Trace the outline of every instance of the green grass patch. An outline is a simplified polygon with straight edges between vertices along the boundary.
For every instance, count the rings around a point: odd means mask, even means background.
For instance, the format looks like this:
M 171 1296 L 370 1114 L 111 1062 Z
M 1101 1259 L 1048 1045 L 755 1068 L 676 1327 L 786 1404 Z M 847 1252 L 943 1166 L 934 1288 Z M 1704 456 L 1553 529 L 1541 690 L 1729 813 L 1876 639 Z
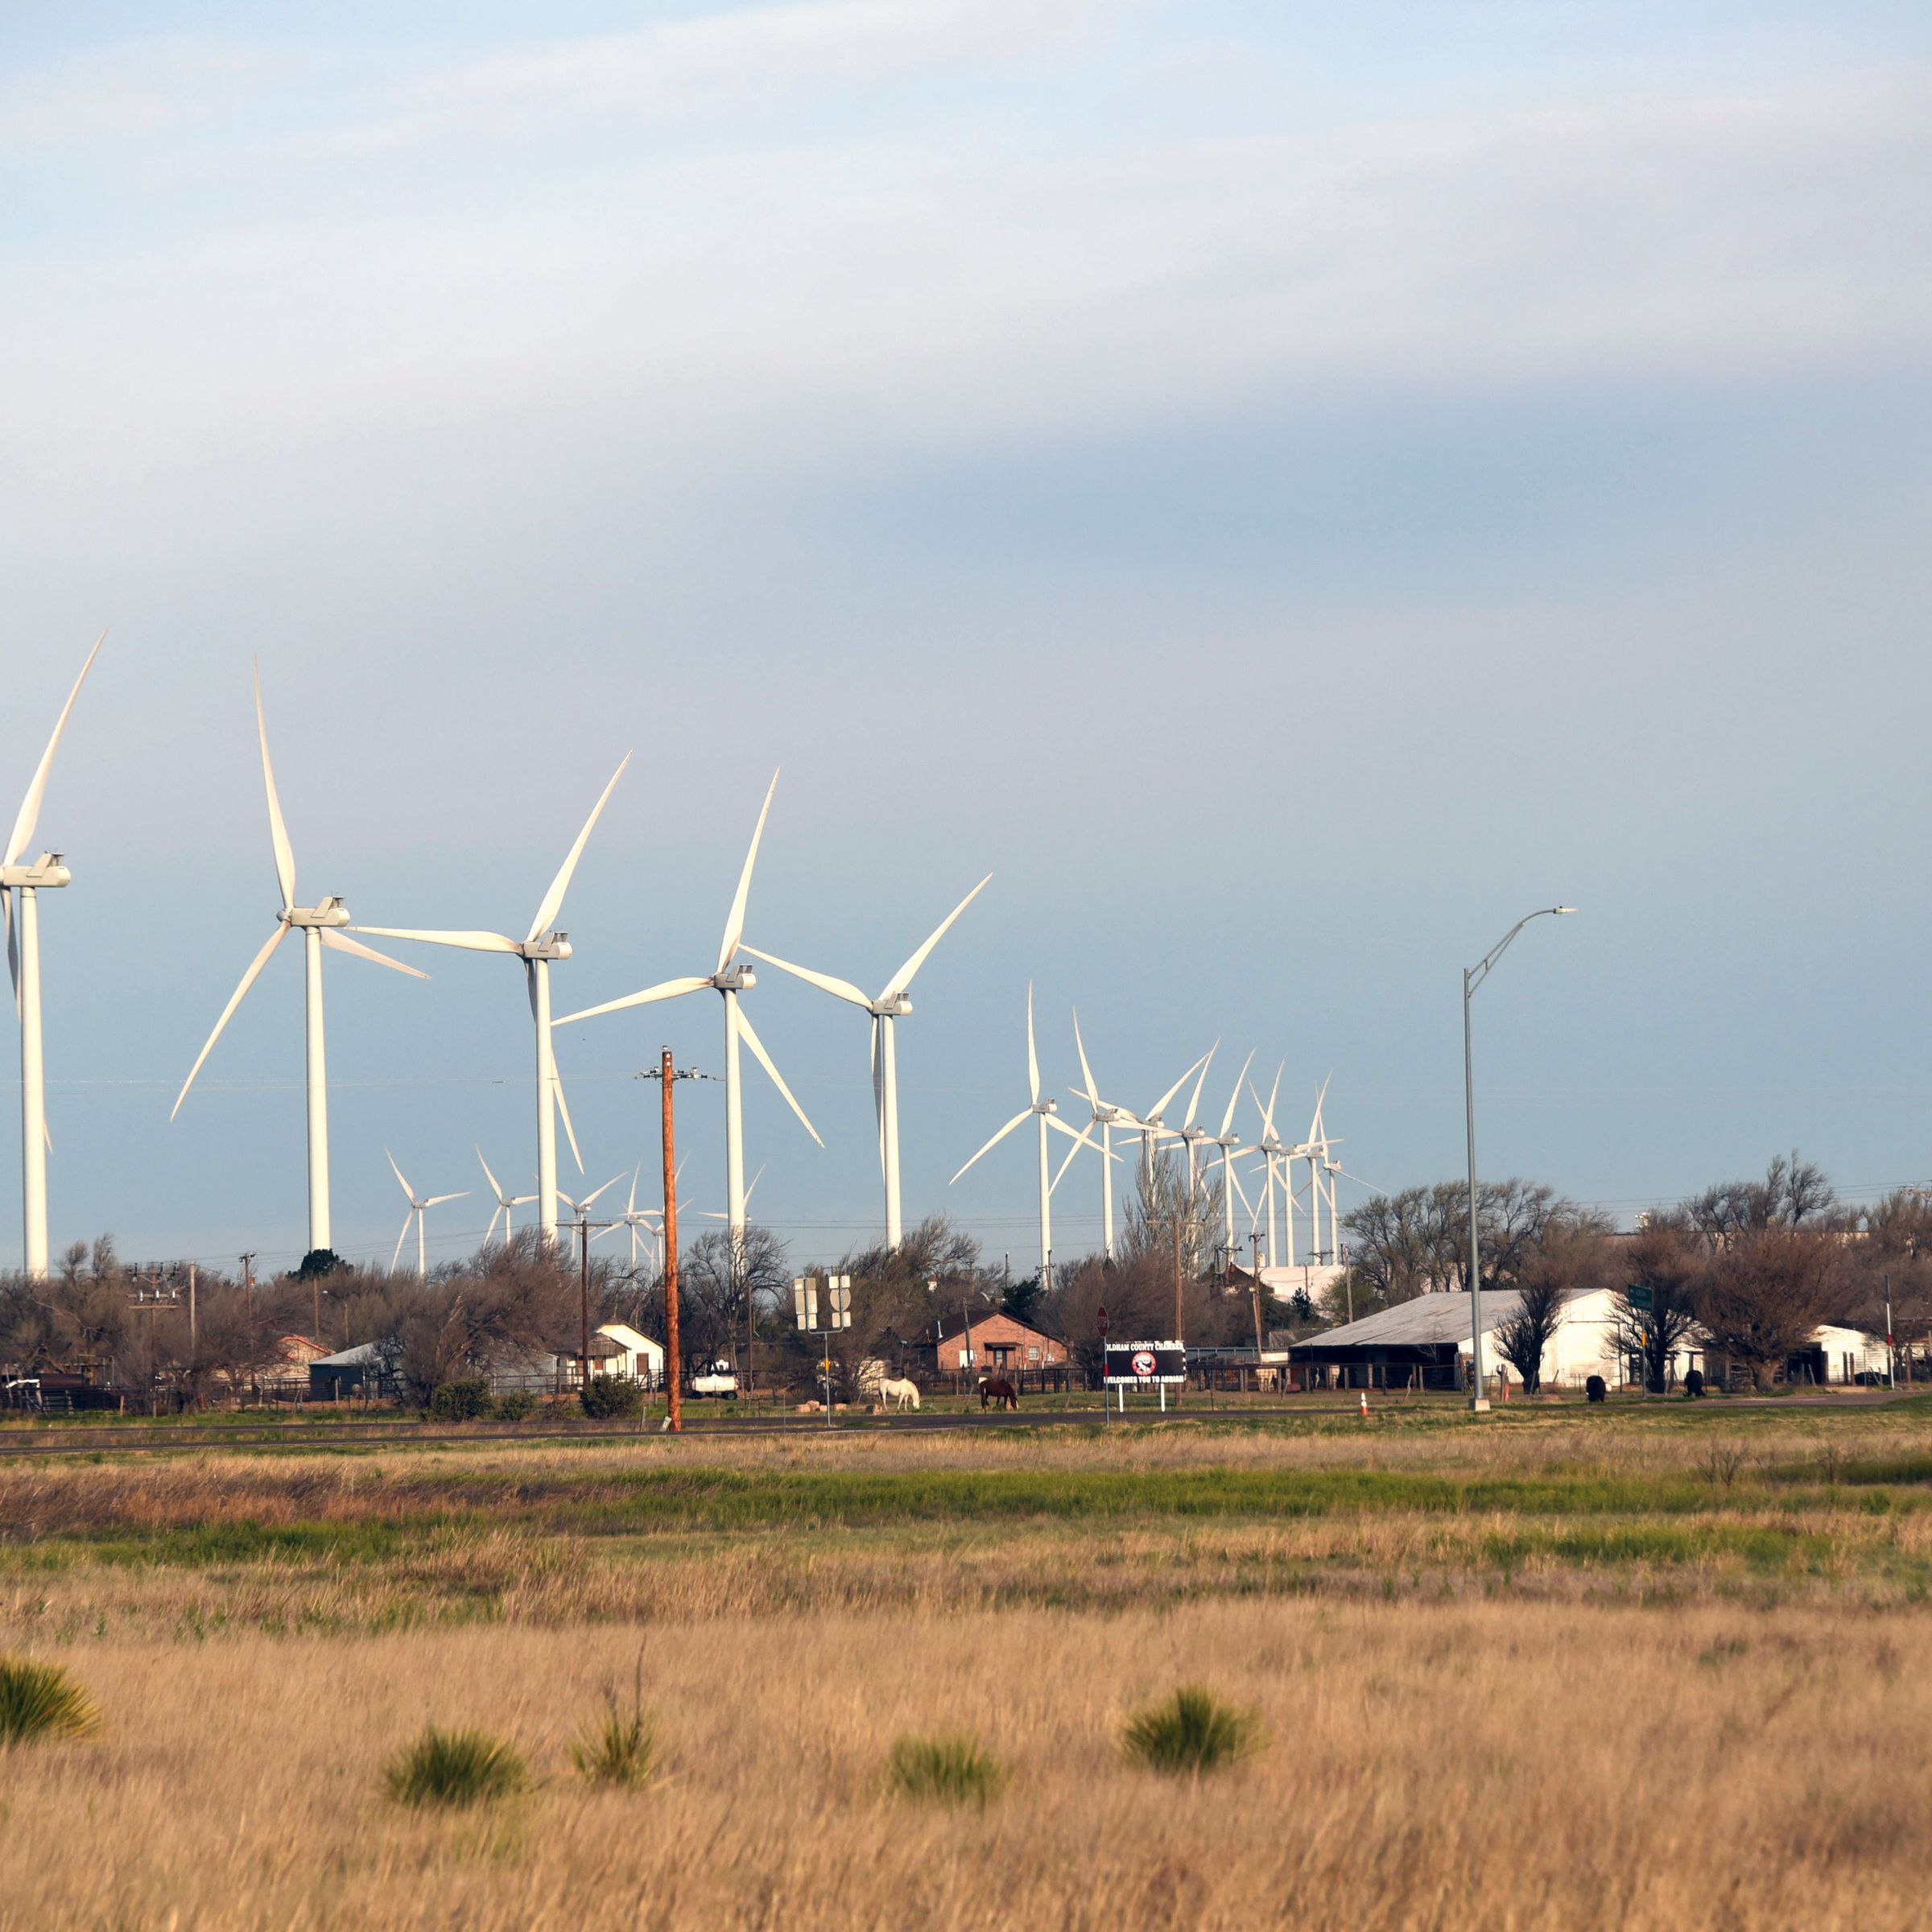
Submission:
M 1225 1766 L 1260 1747 L 1265 1736 L 1257 1715 L 1220 1700 L 1203 1685 L 1183 1685 L 1165 1700 L 1134 1714 L 1122 1731 L 1121 1744 L 1125 1755 L 1150 1769 L 1170 1776 L 1197 1775 Z
M 524 1788 L 529 1780 L 522 1759 L 512 1746 L 475 1728 L 446 1731 L 431 1725 L 415 1740 L 397 1752 L 385 1770 L 385 1782 L 390 1795 L 399 1803 L 413 1807 L 464 1807 L 510 1796 Z
M 0 1659 L 0 1745 L 10 1746 L 47 1738 L 82 1736 L 96 1728 L 98 1722 L 97 1711 L 80 1686 L 58 1665 L 17 1658 Z
M 999 1794 L 1007 1781 L 1005 1769 L 973 1738 L 963 1735 L 903 1736 L 893 1743 L 885 1773 L 888 1788 L 899 1795 L 919 1800 L 983 1806 Z

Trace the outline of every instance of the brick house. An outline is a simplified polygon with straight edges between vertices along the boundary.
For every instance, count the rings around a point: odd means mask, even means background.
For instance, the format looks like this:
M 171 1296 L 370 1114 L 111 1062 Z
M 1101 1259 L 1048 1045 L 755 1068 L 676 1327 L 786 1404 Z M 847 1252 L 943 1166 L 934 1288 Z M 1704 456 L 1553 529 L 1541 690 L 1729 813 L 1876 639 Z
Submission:
M 1069 1359 L 1066 1345 L 1058 1339 L 1001 1312 L 972 1319 L 970 1326 L 942 1332 L 935 1348 L 937 1373 L 950 1376 L 971 1370 L 1000 1374 L 1064 1367 Z

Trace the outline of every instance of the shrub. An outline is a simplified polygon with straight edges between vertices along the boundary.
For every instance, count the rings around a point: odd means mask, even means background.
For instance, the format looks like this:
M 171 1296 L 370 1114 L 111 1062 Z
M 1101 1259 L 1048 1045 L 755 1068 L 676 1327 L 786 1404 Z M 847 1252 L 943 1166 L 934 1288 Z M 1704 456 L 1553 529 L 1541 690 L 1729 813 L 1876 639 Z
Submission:
M 997 1761 L 969 1736 L 943 1735 L 927 1737 L 902 1736 L 894 1742 L 889 1757 L 886 1775 L 889 1785 L 902 1796 L 945 1802 L 985 1804 L 1004 1787 L 1006 1773 Z
M 588 1726 L 571 1748 L 571 1757 L 580 1773 L 591 1782 L 634 1790 L 647 1782 L 653 1766 L 655 1746 L 654 1725 L 645 1712 L 642 1695 L 642 1657 L 639 1657 L 630 1711 L 623 1711 L 613 1688 L 605 1687 L 605 1711 L 601 1721 Z
M 60 1666 L 15 1658 L 0 1660 L 0 1745 L 22 1743 L 47 1736 L 77 1736 L 93 1730 L 99 1720 L 93 1702 Z
M 599 1419 L 638 1416 L 642 1411 L 644 1392 L 633 1378 L 618 1376 L 592 1376 L 580 1392 L 579 1399 L 585 1415 Z
M 492 1405 L 487 1383 L 481 1378 L 446 1381 L 435 1389 L 430 1403 L 430 1414 L 436 1419 L 449 1422 L 462 1422 L 477 1419 L 491 1414 Z
M 519 1422 L 532 1415 L 539 1406 L 538 1398 L 528 1391 L 514 1391 L 497 1399 L 494 1406 L 494 1414 L 498 1419 Z
M 399 1803 L 411 1806 L 464 1806 L 514 1794 L 525 1786 L 528 1777 L 521 1756 L 509 1744 L 475 1728 L 445 1731 L 431 1725 L 414 1743 L 397 1752 L 386 1769 L 386 1782 L 390 1795 Z
M 1129 1720 L 1121 1736 L 1124 1750 L 1150 1769 L 1170 1775 L 1191 1775 L 1216 1769 L 1260 1746 L 1264 1733 L 1257 1714 L 1224 1703 L 1203 1686 L 1188 1685 L 1179 1687 L 1170 1698 L 1137 1713 Z

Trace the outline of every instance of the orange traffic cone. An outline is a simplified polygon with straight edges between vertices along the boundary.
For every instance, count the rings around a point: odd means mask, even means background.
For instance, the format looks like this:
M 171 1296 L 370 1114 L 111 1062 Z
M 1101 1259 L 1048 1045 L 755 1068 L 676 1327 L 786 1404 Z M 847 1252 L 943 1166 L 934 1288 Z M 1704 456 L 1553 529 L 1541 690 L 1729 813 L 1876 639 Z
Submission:
M 1360 1413 L 1365 1420 L 1368 1416 L 1369 1412 L 1365 1388 L 1360 1393 Z

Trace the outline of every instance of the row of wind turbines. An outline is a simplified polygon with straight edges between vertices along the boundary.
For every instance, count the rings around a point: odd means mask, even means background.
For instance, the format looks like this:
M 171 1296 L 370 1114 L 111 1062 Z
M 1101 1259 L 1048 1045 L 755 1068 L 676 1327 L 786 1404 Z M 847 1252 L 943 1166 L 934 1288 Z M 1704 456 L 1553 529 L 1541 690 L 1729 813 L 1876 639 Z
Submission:
M 887 1246 L 903 1241 L 896 1024 L 912 1012 L 909 989 L 935 947 L 990 880 L 982 877 L 877 993 L 745 943 L 744 931 L 754 867 L 778 778 L 766 791 L 710 972 L 672 978 L 557 1018 L 552 1013 L 551 967 L 572 956 L 568 935 L 557 923 L 582 852 L 630 760 L 620 761 L 540 900 L 522 939 L 489 929 L 440 930 L 356 925 L 341 894 L 300 904 L 295 858 L 277 791 L 258 665 L 254 693 L 271 852 L 279 901 L 270 934 L 249 964 L 188 1073 L 169 1117 L 176 1117 L 233 1016 L 291 932 L 302 933 L 304 970 L 309 1249 L 332 1248 L 323 954 L 332 951 L 423 980 L 427 973 L 365 943 L 365 937 L 497 955 L 520 962 L 534 1030 L 536 1194 L 510 1195 L 481 1162 L 496 1207 L 486 1241 L 501 1223 L 508 1238 L 514 1208 L 534 1203 L 544 1238 L 557 1239 L 559 1204 L 580 1212 L 616 1181 L 575 1201 L 558 1186 L 556 1129 L 560 1121 L 578 1171 L 584 1168 L 553 1051 L 554 1028 L 710 990 L 721 996 L 724 1025 L 726 1224 L 735 1238 L 746 1226 L 741 1049 L 748 1047 L 815 1143 L 824 1145 L 741 1007 L 741 995 L 756 984 L 754 958 L 866 1012 Z M 1295 1259 L 1296 1162 L 1307 1162 L 1311 1257 L 1322 1259 L 1323 1203 L 1334 1252 L 1335 1175 L 1319 1098 L 1307 1141 L 1289 1146 L 1273 1125 L 1281 1073 L 1264 1106 L 1243 1065 L 1216 1135 L 1195 1123 L 1216 1043 L 1151 1107 L 1139 1113 L 1100 1098 L 1074 1015 L 1088 1124 L 1070 1126 L 1042 1092 L 1030 987 L 1027 1017 L 1030 1102 L 952 1177 L 955 1180 L 1029 1119 L 1038 1121 L 1042 1276 L 1052 1268 L 1051 1197 L 1082 1147 L 1100 1154 L 1105 1253 L 1114 1254 L 1114 1133 L 1138 1136 L 1145 1174 L 1165 1140 L 1181 1143 L 1191 1192 L 1199 1185 L 1203 1150 L 1218 1150 L 1226 1245 L 1236 1245 L 1233 1202 L 1238 1195 L 1258 1225 L 1236 1165 L 1242 1155 L 1261 1157 L 1268 1260 L 1277 1265 L 1275 1203 L 1278 1184 L 1286 1214 L 1287 1261 Z M 21 1026 L 24 1264 L 31 1276 L 47 1273 L 45 1095 L 37 894 L 72 882 L 60 852 L 47 852 L 25 865 L 61 735 L 105 638 L 90 650 L 33 776 L 0 863 L 9 961 Z M 468 1192 L 419 1196 L 387 1149 L 384 1152 L 410 1206 L 391 1265 L 415 1226 L 419 1268 L 427 1264 L 426 1211 Z M 629 1208 L 611 1227 L 629 1228 L 634 1253 L 662 1216 L 637 1206 L 634 1174 Z M 1261 1117 L 1261 1140 L 1246 1148 L 1232 1127 L 1245 1083 Z M 1195 1084 L 1181 1124 L 1170 1126 L 1164 1115 L 1191 1077 Z M 1050 1171 L 1049 1134 L 1056 1131 L 1072 1141 L 1057 1171 Z

